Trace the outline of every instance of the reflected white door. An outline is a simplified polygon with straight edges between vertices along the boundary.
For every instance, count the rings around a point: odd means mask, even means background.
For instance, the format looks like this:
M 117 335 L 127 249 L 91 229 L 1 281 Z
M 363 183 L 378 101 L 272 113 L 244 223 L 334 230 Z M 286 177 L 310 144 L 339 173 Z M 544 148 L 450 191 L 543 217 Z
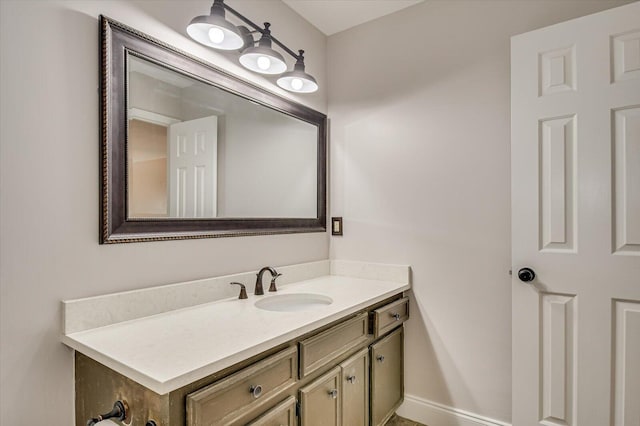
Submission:
M 512 43 L 512 169 L 513 425 L 640 426 L 640 2 L 628 5 L 514 37 Z M 526 266 L 532 268 L 538 276 L 528 284 L 518 279 L 518 270 Z
M 217 116 L 211 116 L 203 118 L 173 124 L 169 126 L 169 155 L 168 159 L 169 181 L 169 209 L 170 217 L 193 218 L 208 218 L 216 216 L 217 168 Z

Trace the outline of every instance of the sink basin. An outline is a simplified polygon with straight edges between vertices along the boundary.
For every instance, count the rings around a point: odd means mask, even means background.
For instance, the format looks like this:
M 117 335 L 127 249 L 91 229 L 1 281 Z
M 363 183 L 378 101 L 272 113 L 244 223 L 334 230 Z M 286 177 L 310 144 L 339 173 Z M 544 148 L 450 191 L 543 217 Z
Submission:
M 294 311 L 304 311 L 318 308 L 332 304 L 334 299 L 324 295 L 311 293 L 296 293 L 294 294 L 285 294 L 272 296 L 261 299 L 255 302 L 255 306 L 260 309 L 271 311 L 291 312 Z

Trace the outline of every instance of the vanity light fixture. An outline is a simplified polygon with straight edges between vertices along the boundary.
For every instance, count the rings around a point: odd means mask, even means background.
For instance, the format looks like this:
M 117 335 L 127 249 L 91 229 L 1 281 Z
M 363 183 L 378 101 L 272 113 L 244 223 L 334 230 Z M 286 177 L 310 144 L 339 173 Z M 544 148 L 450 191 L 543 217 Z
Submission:
M 241 50 L 240 63 L 246 68 L 255 72 L 270 75 L 281 75 L 276 82 L 278 86 L 288 91 L 300 93 L 311 93 L 318 90 L 318 85 L 315 78 L 305 72 L 303 50 L 298 50 L 299 54 L 295 53 L 272 35 L 268 21 L 262 28 L 241 14 L 224 3 L 224 0 L 214 0 L 210 14 L 194 18 L 187 27 L 187 33 L 194 40 L 209 47 L 224 50 Z M 272 48 L 273 42 L 294 58 L 296 62 L 292 71 L 286 72 L 287 66 L 282 54 Z M 228 11 L 251 27 L 253 31 L 243 26 L 235 26 L 225 18 L 225 11 Z M 253 37 L 253 33 L 260 33 L 260 37 L 257 44 Z

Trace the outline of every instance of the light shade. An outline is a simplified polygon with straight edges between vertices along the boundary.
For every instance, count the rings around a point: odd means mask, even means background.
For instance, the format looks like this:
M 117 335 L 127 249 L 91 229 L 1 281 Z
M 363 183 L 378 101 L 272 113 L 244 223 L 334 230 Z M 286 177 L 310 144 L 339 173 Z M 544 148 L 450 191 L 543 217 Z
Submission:
M 187 27 L 187 32 L 190 37 L 201 44 L 214 48 L 224 50 L 236 50 L 241 49 L 244 45 L 244 39 L 239 29 L 225 18 L 225 10 L 222 0 L 216 0 L 211 8 L 211 15 L 204 15 L 193 18 Z
M 286 71 L 287 66 L 282 55 L 271 47 L 272 44 L 269 27 L 270 23 L 265 23 L 265 28 L 259 41 L 257 46 L 253 46 L 246 49 L 239 58 L 240 63 L 246 68 L 254 72 L 271 75 L 280 74 Z
M 312 93 L 318 90 L 318 85 L 314 77 L 305 72 L 304 57 L 303 58 L 304 51 L 300 49 L 299 55 L 292 71 L 284 73 L 277 81 L 278 86 L 288 91 L 300 93 Z

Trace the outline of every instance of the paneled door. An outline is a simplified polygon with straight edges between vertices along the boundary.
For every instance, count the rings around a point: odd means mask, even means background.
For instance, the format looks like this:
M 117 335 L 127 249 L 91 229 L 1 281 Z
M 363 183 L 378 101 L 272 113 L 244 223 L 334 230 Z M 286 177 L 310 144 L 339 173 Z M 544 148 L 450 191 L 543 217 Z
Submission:
M 511 44 L 512 87 L 512 243 L 513 277 L 512 285 L 513 347 L 513 425 L 640 426 L 640 2 L 627 5 L 514 37 Z
M 211 116 L 177 123 L 169 125 L 168 146 L 169 208 L 169 217 L 186 218 L 215 218 L 217 209 L 217 116 Z

